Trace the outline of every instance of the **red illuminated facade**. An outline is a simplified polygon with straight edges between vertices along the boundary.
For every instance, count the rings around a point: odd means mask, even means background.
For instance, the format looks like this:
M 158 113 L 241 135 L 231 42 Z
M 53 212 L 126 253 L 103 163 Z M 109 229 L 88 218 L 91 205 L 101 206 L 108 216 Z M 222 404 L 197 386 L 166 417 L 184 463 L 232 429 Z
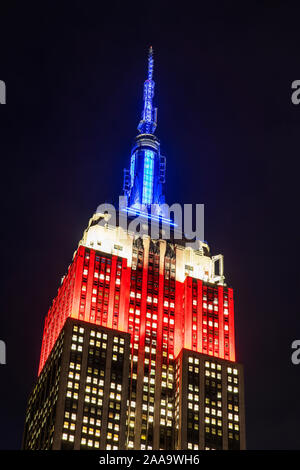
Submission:
M 149 253 L 148 259 L 144 262 L 144 249 L 137 250 L 136 257 L 138 261 L 133 269 L 127 266 L 127 259 L 80 246 L 77 251 L 67 274 L 64 278 L 46 318 L 45 323 L 39 369 L 40 373 L 67 318 L 73 318 L 137 335 L 139 347 L 145 347 L 145 338 L 155 331 L 157 335 L 158 349 L 166 351 L 171 360 L 184 348 L 230 360 L 235 362 L 234 317 L 233 289 L 219 285 L 213 285 L 188 276 L 183 283 L 176 280 L 176 259 L 164 258 L 161 264 L 159 254 Z M 162 273 L 160 273 L 160 265 L 163 264 Z

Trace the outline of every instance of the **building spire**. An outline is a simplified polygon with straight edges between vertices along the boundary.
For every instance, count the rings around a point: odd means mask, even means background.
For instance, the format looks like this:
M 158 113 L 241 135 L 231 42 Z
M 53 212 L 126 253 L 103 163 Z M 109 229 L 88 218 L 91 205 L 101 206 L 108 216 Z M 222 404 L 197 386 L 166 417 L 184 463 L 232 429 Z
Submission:
M 149 47 L 148 60 L 148 80 L 152 80 L 153 74 L 154 61 L 153 56 L 153 50 L 152 46 Z
M 144 106 L 141 120 L 138 126 L 139 134 L 135 139 L 134 145 L 131 151 L 130 168 L 124 170 L 124 178 L 123 189 L 126 197 L 127 211 L 134 211 L 145 214 L 152 213 L 159 217 L 164 216 L 166 211 L 165 204 L 164 188 L 166 168 L 166 158 L 160 154 L 160 143 L 158 139 L 154 134 L 157 123 L 157 111 L 152 102 L 154 94 L 153 68 L 154 64 L 152 47 L 149 48 L 147 78 L 144 84 Z
M 152 100 L 154 95 L 154 91 L 155 83 L 152 78 L 153 76 L 154 59 L 153 58 L 153 49 L 151 45 L 149 49 L 148 60 L 148 74 L 147 79 L 144 83 L 144 107 L 141 120 L 138 126 L 138 129 L 141 134 L 154 134 L 157 124 L 157 108 L 153 108 Z

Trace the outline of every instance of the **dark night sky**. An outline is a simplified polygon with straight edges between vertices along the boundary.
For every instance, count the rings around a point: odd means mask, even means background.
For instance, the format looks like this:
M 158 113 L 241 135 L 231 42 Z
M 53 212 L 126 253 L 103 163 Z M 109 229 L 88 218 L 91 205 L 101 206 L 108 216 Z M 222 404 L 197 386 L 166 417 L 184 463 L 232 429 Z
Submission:
M 291 103 L 291 82 L 300 78 L 299 44 L 300 36 L 299 19 L 300 9 L 287 2 L 187 2 L 177 9 L 174 2 L 109 2 L 110 7 L 101 2 L 11 2 L 1 5 L 0 55 L 0 77 L 7 85 L 7 105 L 0 108 L 2 260 L 0 338 L 7 343 L 7 365 L 0 367 L 0 449 L 20 448 L 27 397 L 36 378 L 44 318 L 90 217 L 98 204 L 116 197 L 121 192 L 123 167 L 128 165 L 131 146 L 142 107 L 142 88 L 145 77 L 147 48 L 152 43 L 155 55 L 156 104 L 158 108 L 158 130 L 163 154 L 167 157 L 167 202 L 205 203 L 205 236 L 213 254 L 224 253 L 226 281 L 235 289 L 235 305 L 237 358 L 245 367 L 247 444 L 248 449 L 300 449 L 299 425 L 300 421 L 299 381 L 300 367 L 291 364 L 291 342 L 300 338 L 298 299 L 299 283 L 298 207 L 300 106 Z

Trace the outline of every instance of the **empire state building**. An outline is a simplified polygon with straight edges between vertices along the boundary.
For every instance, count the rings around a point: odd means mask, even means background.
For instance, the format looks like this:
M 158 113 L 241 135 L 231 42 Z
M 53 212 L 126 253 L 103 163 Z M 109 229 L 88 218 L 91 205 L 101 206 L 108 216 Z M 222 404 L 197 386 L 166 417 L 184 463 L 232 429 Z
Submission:
M 90 219 L 45 319 L 38 377 L 28 401 L 23 440 L 23 449 L 99 449 L 114 450 L 129 449 L 144 450 L 165 449 L 169 450 L 186 449 L 245 449 L 244 382 L 242 365 L 236 362 L 233 289 L 225 284 L 223 255 L 212 255 L 207 242 L 196 240 L 193 248 L 166 211 L 164 190 L 166 174 L 166 159 L 161 153 L 159 140 L 155 135 L 157 124 L 157 111 L 153 104 L 155 82 L 153 78 L 154 67 L 153 50 L 149 49 L 147 78 L 144 84 L 144 107 L 129 161 L 128 170 L 124 171 L 124 202 L 113 217 L 109 209 L 98 209 Z M 158 236 L 154 237 L 147 231 L 134 231 L 129 223 L 138 218 L 147 229 L 152 223 L 157 225 Z M 126 216 L 126 225 L 121 223 Z

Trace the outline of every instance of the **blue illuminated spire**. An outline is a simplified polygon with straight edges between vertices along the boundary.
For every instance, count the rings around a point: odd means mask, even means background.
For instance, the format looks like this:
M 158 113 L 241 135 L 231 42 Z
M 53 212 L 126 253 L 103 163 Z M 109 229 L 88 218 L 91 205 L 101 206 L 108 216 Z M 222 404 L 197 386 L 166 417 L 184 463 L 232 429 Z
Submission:
M 157 108 L 153 108 L 152 100 L 154 95 L 154 91 L 155 83 L 152 78 L 153 76 L 154 59 L 153 58 L 153 49 L 151 45 L 149 49 L 148 62 L 148 75 L 147 79 L 144 83 L 144 108 L 142 114 L 142 118 L 138 126 L 138 129 L 141 134 L 154 134 L 157 124 Z
M 123 188 L 127 201 L 126 210 L 131 213 L 135 212 L 147 214 L 150 213 L 155 213 L 156 217 L 163 217 L 165 212 L 165 201 L 164 190 L 166 167 L 166 158 L 160 154 L 160 143 L 158 139 L 154 134 L 157 124 L 157 109 L 153 107 L 154 88 L 155 84 L 153 80 L 153 50 L 150 46 L 148 60 L 148 70 L 147 79 L 144 83 L 144 108 L 142 114 L 142 118 L 138 126 L 139 134 L 135 139 L 134 145 L 131 151 L 130 168 L 124 170 L 124 181 Z

